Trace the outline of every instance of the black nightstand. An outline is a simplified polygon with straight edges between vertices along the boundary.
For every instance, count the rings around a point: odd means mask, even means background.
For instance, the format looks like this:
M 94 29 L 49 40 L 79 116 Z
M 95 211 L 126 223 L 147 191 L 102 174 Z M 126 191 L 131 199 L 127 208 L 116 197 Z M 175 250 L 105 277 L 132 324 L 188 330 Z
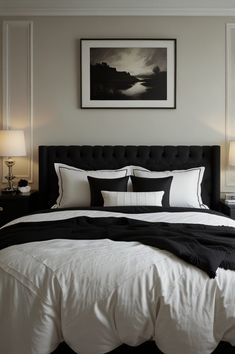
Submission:
M 233 219 L 235 219 L 235 204 L 231 204 L 229 205 L 225 203 L 225 200 L 221 200 L 220 203 L 220 209 L 222 213 L 232 218 Z
M 1 193 L 0 191 L 0 226 L 1 226 L 10 221 L 16 218 L 23 216 L 32 212 L 36 210 L 37 208 L 38 191 L 31 191 L 31 192 L 23 194 L 18 192 L 14 193 Z

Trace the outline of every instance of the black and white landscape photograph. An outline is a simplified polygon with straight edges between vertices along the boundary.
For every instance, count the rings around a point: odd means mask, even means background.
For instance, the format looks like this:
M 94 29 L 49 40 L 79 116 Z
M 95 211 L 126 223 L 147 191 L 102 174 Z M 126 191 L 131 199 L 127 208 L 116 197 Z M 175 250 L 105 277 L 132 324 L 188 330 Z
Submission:
M 115 46 L 115 39 L 112 46 L 89 46 L 89 62 L 86 66 L 89 64 L 87 79 L 89 78 L 89 92 L 87 92 L 89 96 L 89 101 L 98 103 L 98 106 L 108 107 L 111 101 L 113 107 L 119 107 L 120 103 L 125 107 L 137 107 L 141 103 L 144 107 L 153 106 L 157 108 L 159 102 L 159 107 L 164 108 L 164 102 L 167 106 L 174 93 L 175 86 L 174 77 L 174 71 L 172 68 L 175 64 L 174 52 L 160 41 L 154 46 L 140 46 L 135 40 L 135 46 L 120 46 L 124 40 L 119 40 L 119 47 Z M 169 63 L 173 64 L 169 68 Z

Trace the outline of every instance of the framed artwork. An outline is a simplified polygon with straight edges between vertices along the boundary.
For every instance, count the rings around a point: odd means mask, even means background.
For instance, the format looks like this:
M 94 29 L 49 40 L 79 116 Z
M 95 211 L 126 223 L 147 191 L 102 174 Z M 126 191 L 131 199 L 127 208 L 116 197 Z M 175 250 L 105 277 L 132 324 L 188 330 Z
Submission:
M 176 39 L 81 39 L 81 108 L 176 108 Z

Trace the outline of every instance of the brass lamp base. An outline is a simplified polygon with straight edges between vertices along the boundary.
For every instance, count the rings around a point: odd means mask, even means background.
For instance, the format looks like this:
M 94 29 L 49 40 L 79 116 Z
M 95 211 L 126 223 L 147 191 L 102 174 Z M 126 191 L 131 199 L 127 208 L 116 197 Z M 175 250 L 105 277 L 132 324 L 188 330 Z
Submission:
M 8 175 L 4 177 L 7 179 L 8 185 L 5 189 L 2 190 L 3 193 L 11 193 L 16 192 L 16 187 L 14 187 L 13 182 L 13 181 L 15 178 L 15 177 L 12 172 L 12 168 L 15 164 L 15 161 L 11 158 L 9 157 L 6 161 L 5 159 L 5 163 L 8 168 Z

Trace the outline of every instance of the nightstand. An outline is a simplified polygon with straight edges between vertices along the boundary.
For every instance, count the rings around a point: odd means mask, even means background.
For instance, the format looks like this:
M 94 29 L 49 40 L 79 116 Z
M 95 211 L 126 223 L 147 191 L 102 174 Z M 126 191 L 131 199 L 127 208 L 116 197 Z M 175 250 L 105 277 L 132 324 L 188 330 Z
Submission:
M 16 218 L 23 216 L 32 212 L 36 210 L 37 208 L 37 200 L 38 192 L 36 191 L 31 191 L 31 192 L 23 194 L 18 192 L 12 193 L 1 193 L 0 191 L 0 226 L 1 226 L 10 221 Z
M 229 205 L 225 203 L 225 200 L 221 200 L 220 203 L 220 211 L 224 214 L 232 218 L 233 219 L 235 219 L 235 204 L 229 204 Z

